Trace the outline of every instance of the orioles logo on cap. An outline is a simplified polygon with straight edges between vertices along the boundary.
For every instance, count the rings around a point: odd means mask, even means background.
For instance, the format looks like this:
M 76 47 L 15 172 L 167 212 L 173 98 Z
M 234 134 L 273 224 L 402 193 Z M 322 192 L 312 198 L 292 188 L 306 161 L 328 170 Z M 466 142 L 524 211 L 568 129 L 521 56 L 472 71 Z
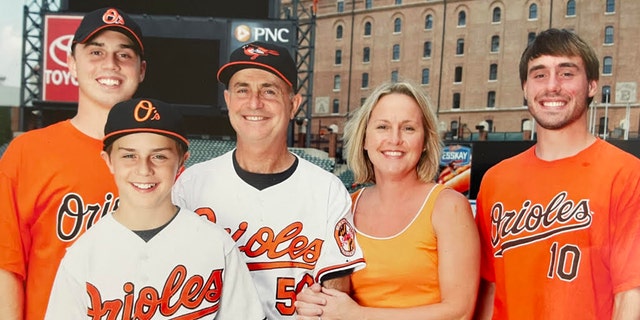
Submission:
M 248 44 L 243 46 L 244 53 L 248 56 L 250 56 L 250 59 L 253 60 L 260 56 L 267 56 L 271 55 L 280 56 L 279 52 L 275 51 L 276 50 L 271 50 L 252 44 Z
M 334 237 L 339 247 L 342 254 L 346 256 L 353 256 L 355 252 L 355 234 L 354 229 L 348 221 L 343 217 L 336 225 L 334 232 Z
M 144 122 L 148 120 L 160 120 L 160 115 L 157 110 L 152 103 L 146 100 L 141 100 L 134 109 L 134 119 L 138 122 Z
M 102 19 L 105 24 L 115 24 L 124 25 L 125 23 L 124 19 L 120 13 L 115 9 L 108 9 L 103 15 Z

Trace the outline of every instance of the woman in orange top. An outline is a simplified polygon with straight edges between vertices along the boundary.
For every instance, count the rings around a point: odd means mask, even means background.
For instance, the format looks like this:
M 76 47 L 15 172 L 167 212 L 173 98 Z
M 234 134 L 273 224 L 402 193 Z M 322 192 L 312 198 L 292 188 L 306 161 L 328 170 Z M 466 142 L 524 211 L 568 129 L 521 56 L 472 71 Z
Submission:
M 302 291 L 296 303 L 299 319 L 442 319 L 470 318 L 473 312 L 479 279 L 479 240 L 470 206 L 466 198 L 459 193 L 434 182 L 438 167 L 441 143 L 437 130 L 436 119 L 426 95 L 419 87 L 407 82 L 380 85 L 349 121 L 345 129 L 347 160 L 354 172 L 357 183 L 373 184 L 352 194 L 357 240 L 363 251 L 368 266 L 351 276 L 352 284 L 351 296 L 335 290 L 321 288 L 316 284 Z

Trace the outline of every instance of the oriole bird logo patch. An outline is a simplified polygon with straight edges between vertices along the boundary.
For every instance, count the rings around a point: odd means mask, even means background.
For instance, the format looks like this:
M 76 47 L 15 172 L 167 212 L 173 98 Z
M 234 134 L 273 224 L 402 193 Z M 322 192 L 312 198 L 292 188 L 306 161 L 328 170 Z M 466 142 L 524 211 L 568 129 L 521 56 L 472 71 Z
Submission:
M 353 256 L 355 252 L 355 234 L 354 229 L 348 221 L 343 217 L 336 225 L 334 233 L 335 240 L 336 240 L 342 254 L 346 256 Z
M 253 44 L 248 44 L 244 46 L 243 47 L 244 53 L 248 56 L 250 56 L 250 59 L 253 60 L 260 56 L 265 56 L 272 55 L 279 56 L 278 52 L 274 50 L 270 50 Z

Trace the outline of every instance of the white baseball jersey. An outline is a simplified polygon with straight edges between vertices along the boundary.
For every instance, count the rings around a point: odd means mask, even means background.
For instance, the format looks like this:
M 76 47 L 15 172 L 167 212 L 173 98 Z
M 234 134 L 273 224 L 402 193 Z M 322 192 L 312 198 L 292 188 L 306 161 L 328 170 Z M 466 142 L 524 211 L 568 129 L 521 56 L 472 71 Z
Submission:
M 295 295 L 305 286 L 322 281 L 325 276 L 333 272 L 351 269 L 358 270 L 365 266 L 362 252 L 356 242 L 352 226 L 351 199 L 345 187 L 336 176 L 301 158 L 295 172 L 285 180 L 262 190 L 258 190 L 241 179 L 233 168 L 232 151 L 219 157 L 193 165 L 183 172 L 173 188 L 173 198 L 175 203 L 207 217 L 229 231 L 245 258 L 252 275 L 268 319 L 295 319 Z
M 241 319 L 264 319 L 264 314 L 249 272 L 233 242 L 223 229 L 190 211 L 182 209 L 168 225 L 147 242 L 118 222 L 110 214 L 104 217 L 75 242 L 67 251 L 60 265 L 53 286 L 45 319 Z

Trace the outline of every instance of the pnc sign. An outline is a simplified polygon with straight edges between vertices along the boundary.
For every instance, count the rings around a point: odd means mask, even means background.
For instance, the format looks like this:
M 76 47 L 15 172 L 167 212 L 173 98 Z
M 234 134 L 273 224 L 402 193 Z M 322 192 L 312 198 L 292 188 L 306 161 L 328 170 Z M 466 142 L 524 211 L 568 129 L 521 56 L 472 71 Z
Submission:
M 231 33 L 230 45 L 231 49 L 234 49 L 250 42 L 257 41 L 280 44 L 286 47 L 290 47 L 294 45 L 296 41 L 295 37 L 296 37 L 295 29 L 292 24 L 273 21 L 249 21 L 244 20 L 240 21 L 232 21 L 230 33 Z
M 276 42 L 285 44 L 290 42 L 290 32 L 292 31 L 287 28 L 251 27 L 245 24 L 242 24 L 235 27 L 233 33 L 235 39 L 240 42 L 260 41 L 269 42 Z
M 43 56 L 44 67 L 42 73 L 42 100 L 46 101 L 63 102 L 77 102 L 78 98 L 78 84 L 76 79 L 70 74 L 67 64 L 67 56 L 70 51 L 74 33 L 81 21 L 82 16 L 48 15 L 45 18 L 45 27 Z

